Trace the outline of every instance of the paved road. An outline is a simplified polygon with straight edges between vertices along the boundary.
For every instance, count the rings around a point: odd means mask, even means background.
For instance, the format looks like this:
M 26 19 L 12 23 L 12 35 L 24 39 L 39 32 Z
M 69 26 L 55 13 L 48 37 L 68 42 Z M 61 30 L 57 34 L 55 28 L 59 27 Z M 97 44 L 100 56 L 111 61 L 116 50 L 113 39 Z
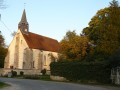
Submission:
M 6 78 L 0 78 L 0 81 L 5 82 L 11 85 L 11 86 L 3 88 L 4 89 L 0 89 L 1 90 L 107 90 L 107 89 L 99 87 L 90 86 L 86 85 L 82 85 L 69 83 L 57 82 L 44 81 L 36 80 L 21 79 Z

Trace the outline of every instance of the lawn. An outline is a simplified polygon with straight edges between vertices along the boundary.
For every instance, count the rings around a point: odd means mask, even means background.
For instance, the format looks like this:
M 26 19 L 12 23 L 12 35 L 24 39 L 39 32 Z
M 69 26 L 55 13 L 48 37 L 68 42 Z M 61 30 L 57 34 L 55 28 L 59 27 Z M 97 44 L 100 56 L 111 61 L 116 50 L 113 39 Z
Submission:
M 37 75 L 24 75 L 23 78 L 28 79 L 33 79 L 40 80 L 51 81 L 50 76 L 48 75 L 39 75 L 41 76 Z
M 0 88 L 7 86 L 9 85 L 2 82 L 0 82 Z

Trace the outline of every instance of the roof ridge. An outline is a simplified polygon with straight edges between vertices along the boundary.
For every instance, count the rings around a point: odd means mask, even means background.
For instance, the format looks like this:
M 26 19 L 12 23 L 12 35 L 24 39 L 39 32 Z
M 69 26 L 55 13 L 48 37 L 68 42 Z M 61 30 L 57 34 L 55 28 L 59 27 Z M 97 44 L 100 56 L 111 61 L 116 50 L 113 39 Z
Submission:
M 32 32 L 28 32 L 39 36 L 41 36 L 47 38 L 54 40 L 58 42 L 58 40 L 45 36 L 38 34 Z

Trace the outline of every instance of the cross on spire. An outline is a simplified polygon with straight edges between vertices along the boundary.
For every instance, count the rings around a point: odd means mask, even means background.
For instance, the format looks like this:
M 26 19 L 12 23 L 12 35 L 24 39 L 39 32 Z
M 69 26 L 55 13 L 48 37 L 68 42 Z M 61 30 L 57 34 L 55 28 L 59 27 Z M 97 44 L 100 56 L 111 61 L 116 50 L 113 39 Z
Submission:
M 26 3 L 24 3 L 24 10 L 26 6 Z

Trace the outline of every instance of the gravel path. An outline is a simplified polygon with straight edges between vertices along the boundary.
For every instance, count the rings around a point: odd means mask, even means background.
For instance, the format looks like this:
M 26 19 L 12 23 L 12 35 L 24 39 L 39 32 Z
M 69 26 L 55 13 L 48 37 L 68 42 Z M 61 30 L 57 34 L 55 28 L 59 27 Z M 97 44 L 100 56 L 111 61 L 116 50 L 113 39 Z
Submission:
M 97 86 L 82 85 L 78 84 L 67 83 L 59 82 L 44 81 L 36 80 L 21 79 L 6 78 L 0 78 L 0 81 L 10 84 L 11 86 L 6 87 L 2 89 L 0 89 L 1 90 L 111 90 L 109 89 L 108 89 Z

